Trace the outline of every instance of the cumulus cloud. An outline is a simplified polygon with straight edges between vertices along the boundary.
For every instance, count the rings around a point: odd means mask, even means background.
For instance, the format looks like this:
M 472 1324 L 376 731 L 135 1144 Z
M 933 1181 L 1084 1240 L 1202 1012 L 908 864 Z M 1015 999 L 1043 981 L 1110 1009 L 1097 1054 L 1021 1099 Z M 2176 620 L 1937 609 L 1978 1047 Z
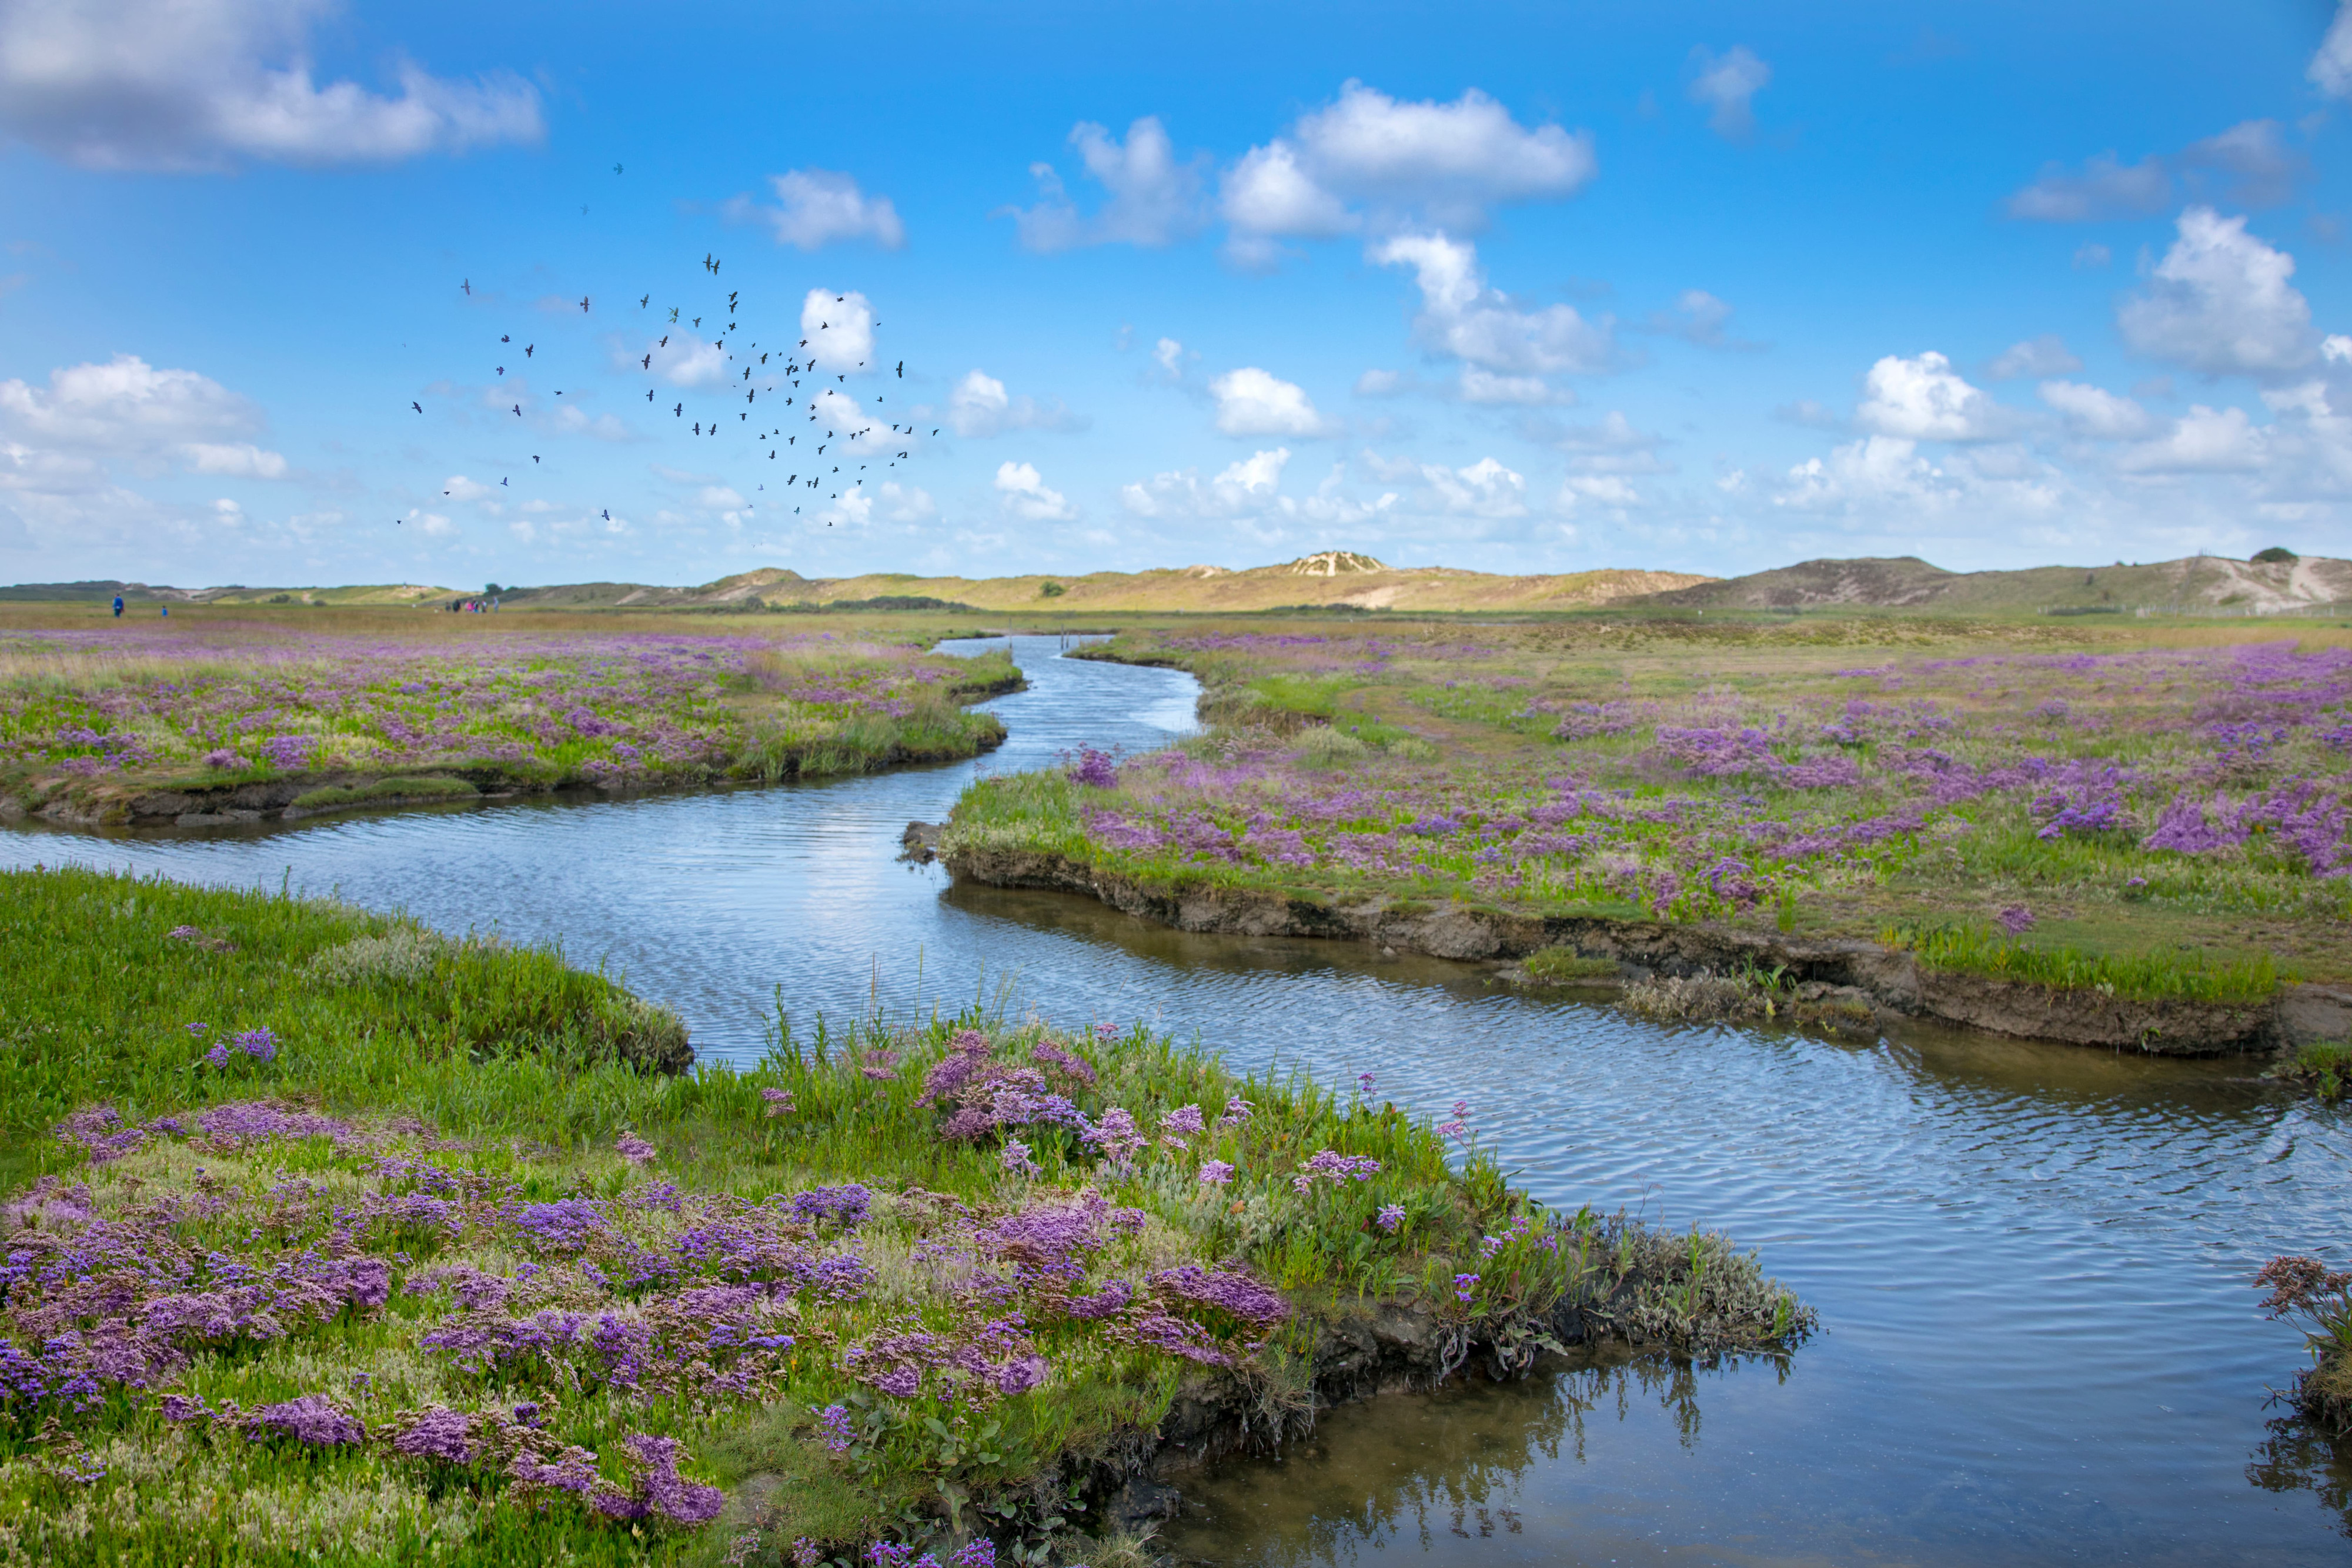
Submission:
M 1368 254 L 1374 264 L 1412 266 L 1424 303 L 1415 327 L 1425 347 L 1496 373 L 1516 375 L 1600 371 L 1611 368 L 1617 355 L 1610 319 L 1591 322 L 1566 303 L 1524 311 L 1487 285 L 1472 244 L 1433 233 L 1396 236 L 1375 244 Z
M 1095 213 L 1083 215 L 1071 200 L 1057 171 L 1048 162 L 1033 163 L 1030 171 L 1040 185 L 1040 201 L 1033 207 L 1003 209 L 1014 217 L 1019 243 L 1034 252 L 1055 252 L 1092 245 L 1121 243 L 1153 248 L 1165 246 L 1196 231 L 1200 225 L 1204 157 L 1179 160 L 1165 129 L 1156 117 L 1146 116 L 1132 122 L 1123 143 L 1099 124 L 1080 121 L 1068 136 L 1088 176 L 1105 191 L 1105 200 Z
M 2117 465 L 2129 472 L 2150 473 L 2245 472 L 2262 467 L 2265 455 L 2265 432 L 2255 427 L 2242 410 L 2233 407 L 2218 411 L 2196 404 L 2160 436 L 2126 452 Z
M 469 81 L 435 77 L 410 61 L 397 66 L 398 95 L 375 94 L 352 80 L 315 81 L 309 56 L 310 26 L 324 7 L 315 0 L 17 0 L 0 8 L 0 126 L 15 138 L 85 168 L 215 171 L 249 160 L 308 165 L 393 161 L 503 142 L 537 142 L 544 133 L 538 91 L 511 73 L 499 72 Z
M 1736 45 L 1719 57 L 1703 47 L 1693 49 L 1691 60 L 1694 75 L 1688 89 L 1691 100 L 1710 109 L 1709 125 L 1717 134 L 1735 141 L 1751 137 L 1755 128 L 1751 99 L 1771 80 L 1771 68 L 1744 45 Z
M 695 387 L 711 384 L 727 378 L 724 352 L 716 342 L 707 342 L 693 332 L 674 331 L 644 344 L 639 357 L 632 361 L 670 386 Z M 650 366 L 644 362 L 649 356 Z
M 2095 155 L 2077 173 L 2055 162 L 2045 165 L 2040 178 L 2009 198 L 2005 208 L 2011 218 L 2042 222 L 2084 222 L 2147 215 L 2163 210 L 2169 199 L 2172 179 L 2162 160 L 2152 155 L 2133 165 L 2124 165 L 2113 152 Z
M 869 301 L 860 291 L 839 293 L 818 287 L 806 294 L 801 317 L 802 336 L 807 340 L 811 362 L 831 372 L 853 374 L 875 370 L 875 315 Z
M 773 208 L 742 202 L 737 212 L 766 221 L 779 242 L 809 252 L 836 241 L 869 239 L 887 249 L 898 249 L 905 244 L 905 229 L 892 202 L 886 196 L 865 194 L 851 174 L 812 168 L 789 171 L 770 180 L 779 202 Z
M 2062 338 L 2054 334 L 2046 334 L 2013 344 L 1992 361 L 1986 370 L 1987 378 L 1996 381 L 2061 376 L 2082 369 L 2082 361 L 2068 350 Z
M 1474 464 L 1458 469 L 1437 465 L 1423 465 L 1420 474 L 1437 508 L 1450 515 L 1473 517 L 1491 520 L 1524 516 L 1527 512 L 1525 477 L 1489 455 Z
M 119 355 L 105 364 L 87 363 L 54 370 L 45 389 L 16 378 L 0 382 L 0 438 L 21 443 L 24 453 L 69 455 L 96 468 L 116 461 L 147 473 L 177 467 L 192 473 L 263 479 L 286 477 L 289 466 L 282 455 L 235 438 L 258 433 L 264 421 L 252 402 L 196 371 L 152 367 L 137 356 Z M 64 475 L 69 470 L 33 455 L 30 471 Z
M 2352 3 L 2340 4 L 2336 14 L 2307 68 L 2307 78 L 2330 97 L 2352 99 Z
M 1152 353 L 1152 359 L 1165 375 L 1172 380 L 1181 379 L 1185 350 L 1181 342 L 1167 336 L 1158 340 Z
M 1563 480 L 1561 487 L 1555 497 L 1554 505 L 1559 510 L 1570 511 L 1586 502 L 1620 510 L 1633 508 L 1644 504 L 1642 497 L 1627 480 L 1616 476 L 1570 476 Z M 1736 484 L 1718 487 L 1737 488 Z
M 2315 349 L 2307 300 L 2289 283 L 2295 266 L 2293 257 L 2245 232 L 2244 217 L 2222 218 L 2210 208 L 2199 206 L 2186 209 L 2178 219 L 2178 238 L 2157 267 L 2146 289 L 2122 303 L 2116 319 L 2126 343 L 2142 353 L 2211 373 L 2238 372 L 2269 376 L 2309 363 Z
M 2134 400 L 2109 392 L 2094 385 L 2053 380 L 2042 382 L 2037 390 L 2043 402 L 2062 415 L 2080 433 L 2103 439 L 2130 439 L 2147 434 L 2154 423 L 2145 409 Z
M 1121 506 L 1135 516 L 1154 518 L 1175 517 L 1229 517 L 1265 508 L 1276 498 L 1282 474 L 1292 455 L 1286 446 L 1255 452 L 1251 457 L 1235 461 L 1205 484 L 1200 480 L 1197 469 L 1167 472 L 1121 486 Z
M 993 481 L 1005 512 L 1028 521 L 1066 521 L 1076 518 L 1078 510 L 1060 493 L 1045 486 L 1036 466 L 1026 462 L 1016 464 L 1009 461 L 1001 464 Z
M 1229 226 L 1227 256 L 1244 267 L 1266 266 L 1279 256 L 1279 241 L 1429 226 L 1472 232 L 1484 227 L 1496 204 L 1570 197 L 1592 179 L 1598 169 L 1590 134 L 1550 124 L 1523 127 L 1502 104 L 1474 88 L 1453 102 L 1401 100 L 1351 79 L 1332 104 L 1299 118 L 1287 131 L 1250 151 L 1224 171 L 1220 180 L 1219 213 Z
M 1059 402 L 1047 408 L 1028 396 L 1012 397 L 1002 382 L 974 368 L 959 382 L 950 393 L 946 418 L 958 434 L 969 437 L 990 437 L 1013 430 L 1076 428 L 1080 423 Z
M 1922 507 L 1944 507 L 1957 497 L 1957 490 L 1936 466 L 1918 455 L 1915 441 L 1875 434 L 1863 440 L 1833 448 L 1827 459 L 1816 456 L 1790 469 L 1785 486 L 1773 498 L 1775 506 L 1807 511 L 1836 510 L 1875 503 L 1896 502 Z
M 1914 440 L 1972 441 L 2000 434 L 2004 422 L 2000 409 L 1989 396 L 1954 371 L 1947 356 L 1931 350 L 1912 358 L 1889 355 L 1874 363 L 1865 379 L 1865 396 L 1857 409 L 1857 422 L 1882 435 Z
M 1612 411 L 1596 423 L 1581 425 L 1541 425 L 1530 427 L 1527 434 L 1568 455 L 1570 468 L 1583 474 L 1662 473 L 1667 466 L 1656 454 L 1663 437 L 1637 428 L 1622 411 Z
M 1384 369 L 1367 369 L 1358 378 L 1353 390 L 1357 395 L 1367 397 L 1383 397 L 1395 395 L 1413 383 L 1413 378 L 1408 373 Z
M 1319 413 L 1301 386 L 1280 380 L 1259 367 L 1243 367 L 1218 377 L 1210 383 L 1209 391 L 1215 404 L 1215 425 L 1220 432 L 1230 436 L 1281 436 L 1310 438 L 1336 434 L 1339 426 Z

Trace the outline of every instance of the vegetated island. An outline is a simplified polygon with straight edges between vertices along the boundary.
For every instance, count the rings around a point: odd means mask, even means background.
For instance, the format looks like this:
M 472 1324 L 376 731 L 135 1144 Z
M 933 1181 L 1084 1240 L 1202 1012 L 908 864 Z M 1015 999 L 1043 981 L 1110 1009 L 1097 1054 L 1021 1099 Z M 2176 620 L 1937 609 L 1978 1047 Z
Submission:
M 475 615 L 412 621 L 377 610 L 293 622 L 212 608 L 172 621 L 11 616 L 0 621 L 0 821 L 30 817 L 81 826 L 156 823 L 203 826 L 569 789 L 608 791 L 839 774 L 900 763 L 963 759 L 1003 742 L 1002 721 L 962 705 L 1019 688 L 1022 677 L 1003 651 L 968 659 L 927 653 L 920 643 L 819 631 L 776 634 L 709 623 L 644 628 Z
M 1135 1563 L 1159 1478 L 1208 1455 L 1302 1432 L 1325 1403 L 1473 1370 L 1507 1377 L 1551 1354 L 1786 1357 L 1814 1317 L 1721 1238 L 1541 1207 L 1510 1186 L 1467 1105 L 1441 1127 L 1385 1103 L 1370 1076 L 1337 1095 L 1297 1078 L 1245 1078 L 1141 1028 L 1060 1030 L 971 1018 L 779 1032 L 756 1068 L 696 1067 L 677 1019 L 548 951 L 449 938 L 345 906 L 69 870 L 0 873 L 0 993 L 10 997 L 0 1082 L 0 1558 L 28 1563 Z
M 1000 884 L 1068 888 L 1182 929 L 1351 937 L 1467 960 L 1521 960 L 1520 981 L 1634 978 L 1626 1003 L 1654 1015 L 1796 1018 L 1874 1030 L 1882 1009 L 2021 1035 L 2171 1053 L 2310 1047 L 2309 1072 L 2341 1089 L 2326 1044 L 2352 1034 L 2352 637 L 2341 624 L 1831 612 L 1801 615 L 1630 607 L 1540 622 L 1213 622 L 1133 631 L 1081 655 L 1180 666 L 1202 679 L 1205 733 L 1165 750 L 979 782 L 961 799 L 939 841 L 954 873 Z

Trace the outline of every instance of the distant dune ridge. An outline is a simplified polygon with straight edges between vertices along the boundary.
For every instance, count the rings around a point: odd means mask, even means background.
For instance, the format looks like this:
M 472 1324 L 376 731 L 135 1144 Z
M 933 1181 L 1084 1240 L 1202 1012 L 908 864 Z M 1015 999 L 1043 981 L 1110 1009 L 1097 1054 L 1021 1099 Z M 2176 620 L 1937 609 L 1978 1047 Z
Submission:
M 1514 576 L 1442 567 L 1393 567 L 1360 551 L 1331 549 L 1272 565 L 1238 570 L 1206 564 L 1142 571 L 966 579 L 885 572 L 840 579 L 806 578 L 789 569 L 763 568 L 692 587 L 598 581 L 504 591 L 503 602 L 513 609 L 941 608 L 982 611 L 1245 612 L 1313 608 L 1417 612 L 1533 612 L 1601 607 L 1779 610 L 1840 607 L 1993 612 L 2097 612 L 2136 610 L 2268 613 L 2352 601 L 2352 561 L 2270 550 L 2250 561 L 2205 555 L 2145 564 L 1953 573 L 1914 557 L 1811 560 L 1737 578 L 1623 569 Z M 196 590 L 95 580 L 0 588 L 0 601 L 59 602 L 110 599 L 191 603 L 435 604 L 479 591 L 409 584 L 298 589 L 233 586 Z

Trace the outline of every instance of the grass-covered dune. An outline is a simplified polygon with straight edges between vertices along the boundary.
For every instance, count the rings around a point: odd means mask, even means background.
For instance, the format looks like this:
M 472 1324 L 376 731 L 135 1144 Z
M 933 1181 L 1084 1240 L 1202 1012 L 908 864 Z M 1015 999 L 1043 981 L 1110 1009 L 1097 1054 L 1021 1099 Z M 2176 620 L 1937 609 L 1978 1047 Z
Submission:
M 959 802 L 940 848 L 960 875 L 1089 888 L 1139 911 L 1202 928 L 1352 935 L 1464 957 L 1519 957 L 1555 944 L 1670 968 L 1717 964 L 1847 986 L 1959 1022 L 2104 1043 L 2205 1051 L 2269 1037 L 2283 985 L 2352 983 L 2352 638 L 2333 627 L 2214 629 L 1865 617 L 1682 619 L 1633 616 L 1526 625 L 1238 623 L 1136 631 L 1086 654 L 1185 667 L 1202 678 L 1207 734 L 1155 753 L 980 782 Z M 2352 994 L 2304 990 L 2294 1004 L 2340 1038 Z
M 1468 1106 L 1440 1127 L 1386 1105 L 1369 1079 L 1349 1092 L 1233 1075 L 1212 1056 L 1145 1033 L 964 1019 L 780 1035 L 757 1068 L 691 1067 L 677 1019 L 548 952 L 451 940 L 346 907 L 66 870 L 0 874 L 0 1561 L 45 1563 L 837 1562 L 1112 1562 L 1135 1554 L 1108 1503 L 1128 1479 L 1173 1455 L 1299 1430 L 1322 1400 L 1477 1367 L 1507 1374 L 1574 1340 L 1617 1339 L 1677 1356 L 1787 1353 L 1812 1315 L 1719 1238 L 1546 1210 L 1509 1187 Z
M 369 610 L 268 614 L 198 606 L 172 620 L 126 622 L 43 608 L 0 614 L 0 812 L 89 824 L 150 821 L 227 821 L 560 789 L 630 789 L 844 773 L 901 762 L 961 759 L 1002 742 L 1002 722 L 964 704 L 1017 687 L 1020 676 L 1002 652 L 970 660 L 927 653 L 922 644 L 855 631 L 752 635 L 739 623 L 566 626 L 553 617 L 436 616 Z

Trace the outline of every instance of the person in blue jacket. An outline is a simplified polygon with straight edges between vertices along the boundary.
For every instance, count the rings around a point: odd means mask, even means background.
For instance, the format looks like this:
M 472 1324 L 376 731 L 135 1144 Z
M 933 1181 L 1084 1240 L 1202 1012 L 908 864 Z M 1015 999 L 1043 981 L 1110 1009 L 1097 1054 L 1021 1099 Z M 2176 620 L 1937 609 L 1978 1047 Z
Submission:
M 119 593 L 112 599 L 112 613 L 115 618 L 121 618 L 124 611 L 124 601 Z

